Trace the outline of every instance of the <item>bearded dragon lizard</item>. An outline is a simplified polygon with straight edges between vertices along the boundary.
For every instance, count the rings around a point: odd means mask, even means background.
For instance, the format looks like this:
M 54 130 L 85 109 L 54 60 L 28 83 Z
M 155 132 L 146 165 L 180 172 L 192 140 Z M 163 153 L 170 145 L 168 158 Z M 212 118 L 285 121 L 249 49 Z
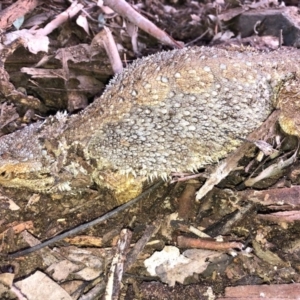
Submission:
M 280 125 L 289 134 L 298 134 L 300 124 L 292 121 L 299 111 L 300 50 L 279 50 L 271 53 L 239 52 L 203 47 L 195 47 L 158 53 L 142 59 L 138 59 L 120 74 L 114 77 L 103 94 L 81 113 L 69 117 L 62 113 L 0 138 L 0 185 L 6 187 L 31 190 L 37 192 L 49 193 L 69 191 L 73 192 L 96 185 L 106 186 L 114 191 L 120 203 L 126 201 L 141 191 L 142 184 L 145 180 L 159 177 L 167 179 L 171 172 L 194 171 L 208 164 L 216 163 L 241 144 L 241 138 L 245 137 L 261 124 L 275 108 L 281 108 Z

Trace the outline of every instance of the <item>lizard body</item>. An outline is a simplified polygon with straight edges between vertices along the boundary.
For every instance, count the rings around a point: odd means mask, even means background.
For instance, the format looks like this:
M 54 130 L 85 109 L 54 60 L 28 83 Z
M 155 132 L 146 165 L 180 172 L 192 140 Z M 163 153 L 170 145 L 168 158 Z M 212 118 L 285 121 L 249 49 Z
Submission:
M 214 163 L 225 157 L 241 143 L 240 137 L 246 137 L 265 120 L 274 108 L 279 106 L 283 111 L 280 121 L 282 127 L 288 134 L 298 134 L 298 125 L 291 121 L 291 115 L 298 114 L 298 82 L 300 75 L 300 51 L 296 50 L 275 51 L 271 53 L 239 52 L 203 47 L 196 47 L 159 53 L 136 61 L 111 81 L 103 94 L 81 113 L 70 117 L 60 113 L 44 122 L 35 123 L 22 130 L 0 138 L 0 185 L 15 188 L 26 188 L 37 192 L 73 191 L 94 185 L 104 185 L 115 190 L 120 202 L 125 201 L 140 192 L 143 181 L 157 177 L 167 178 L 172 171 L 182 172 L 193 171 L 208 164 Z M 290 98 L 292 105 L 285 105 Z

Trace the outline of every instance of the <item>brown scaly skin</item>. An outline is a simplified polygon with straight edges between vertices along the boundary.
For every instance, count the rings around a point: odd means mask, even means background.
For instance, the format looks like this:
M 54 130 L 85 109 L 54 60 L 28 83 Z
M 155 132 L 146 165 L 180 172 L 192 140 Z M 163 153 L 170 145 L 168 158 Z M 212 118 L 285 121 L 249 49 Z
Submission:
M 58 114 L 42 123 L 37 123 L 0 139 L 0 185 L 15 188 L 25 188 L 33 191 L 46 193 L 83 190 L 94 184 L 105 186 L 115 191 L 116 196 L 120 203 L 126 201 L 140 193 L 143 181 L 158 177 L 167 178 L 171 172 L 194 171 L 203 166 L 217 162 L 240 145 L 241 140 L 236 137 L 245 137 L 261 124 L 275 107 L 281 108 L 280 125 L 289 134 L 299 135 L 300 124 L 294 121 L 299 111 L 300 50 L 281 50 L 270 53 L 238 52 L 198 47 L 159 53 L 136 61 L 111 81 L 103 95 L 81 113 L 71 117 Z

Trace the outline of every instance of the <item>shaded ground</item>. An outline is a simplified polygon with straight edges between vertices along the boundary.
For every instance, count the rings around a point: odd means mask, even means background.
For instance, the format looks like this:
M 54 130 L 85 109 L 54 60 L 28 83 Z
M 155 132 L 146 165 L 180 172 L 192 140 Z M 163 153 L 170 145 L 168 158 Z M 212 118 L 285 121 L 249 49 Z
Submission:
M 0 277 L 2 297 L 20 298 L 18 288 L 25 294 L 21 281 L 28 279 L 36 293 L 27 299 L 41 299 L 53 294 L 38 279 L 30 280 L 32 274 L 41 271 L 53 280 L 55 290 L 61 286 L 70 295 L 70 299 L 102 299 L 109 280 L 111 263 L 118 250 L 126 257 L 120 293 L 116 282 L 112 287 L 116 296 L 106 297 L 116 299 L 244 299 L 263 292 L 267 300 L 282 295 L 282 299 L 295 299 L 297 295 L 300 269 L 299 212 L 300 179 L 297 138 L 284 136 L 276 126 L 268 141 L 280 152 L 272 157 L 265 156 L 259 159 L 259 151 L 252 144 L 245 150 L 240 166 L 199 202 L 195 201 L 195 192 L 212 172 L 213 167 L 203 171 L 201 177 L 188 182 L 168 184 L 164 183 L 135 205 L 120 214 L 65 240 L 30 255 L 10 260 L 4 255 L 36 244 L 34 237 L 41 242 L 102 215 L 118 206 L 113 197 L 107 190 L 88 190 L 80 194 L 34 194 L 28 191 L 1 188 L 0 228 L 2 237 L 1 250 L 3 257 L 1 264 L 2 273 Z M 9 55 L 2 55 L 2 78 L 9 74 L 10 80 L 1 82 L 1 134 L 7 134 L 62 109 L 74 113 L 83 108 L 99 94 L 113 73 L 118 67 L 110 62 L 101 44 L 110 49 L 110 38 L 104 35 L 103 24 L 111 29 L 115 41 L 121 49 L 121 58 L 125 65 L 136 57 L 157 52 L 183 43 L 193 45 L 216 45 L 224 47 L 234 47 L 241 44 L 254 46 L 259 49 L 275 49 L 280 42 L 278 29 L 283 29 L 282 40 L 285 45 L 298 45 L 297 8 L 280 8 L 278 3 L 225 3 L 221 1 L 202 3 L 190 1 L 169 2 L 153 1 L 138 2 L 134 5 L 147 18 L 179 42 L 163 37 L 169 46 L 163 45 L 154 38 L 128 23 L 124 24 L 119 14 L 98 7 L 92 2 L 85 1 L 84 8 L 88 16 L 82 14 L 89 27 L 89 35 L 84 31 L 87 25 L 77 26 L 78 15 L 53 28 L 49 35 L 49 57 L 45 57 L 45 52 L 31 53 L 19 44 Z M 36 25 L 43 29 L 53 18 L 66 10 L 70 5 L 62 0 L 35 6 L 27 15 L 20 30 Z M 117 242 L 121 235 L 130 245 L 123 253 Z M 2 14 L 3 35 L 17 30 L 7 25 Z M 277 166 L 280 171 L 262 176 L 262 171 Z M 145 266 L 145 261 L 150 258 L 149 265 L 156 266 L 154 275 Z M 167 257 L 158 263 L 153 254 L 160 250 L 159 258 Z M 271 290 L 265 290 L 265 286 L 255 291 L 256 285 L 270 285 Z M 226 290 L 227 287 L 244 287 L 242 294 L 239 290 Z M 249 183 L 249 177 L 258 179 Z M 174 255 L 173 261 L 166 261 Z M 92 45 L 91 49 L 82 44 Z M 244 39 L 236 38 L 240 34 Z

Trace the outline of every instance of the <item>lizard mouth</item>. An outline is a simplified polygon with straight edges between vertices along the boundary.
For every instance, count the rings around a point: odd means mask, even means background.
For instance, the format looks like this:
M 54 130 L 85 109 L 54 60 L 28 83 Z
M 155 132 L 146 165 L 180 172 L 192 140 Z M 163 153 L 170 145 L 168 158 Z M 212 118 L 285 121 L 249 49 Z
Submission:
M 41 164 L 34 162 L 20 162 L 16 163 L 6 164 L 0 167 L 0 185 L 5 187 L 16 188 L 22 188 L 40 192 L 45 191 L 51 188 L 54 183 L 54 179 L 47 171 L 43 169 Z

